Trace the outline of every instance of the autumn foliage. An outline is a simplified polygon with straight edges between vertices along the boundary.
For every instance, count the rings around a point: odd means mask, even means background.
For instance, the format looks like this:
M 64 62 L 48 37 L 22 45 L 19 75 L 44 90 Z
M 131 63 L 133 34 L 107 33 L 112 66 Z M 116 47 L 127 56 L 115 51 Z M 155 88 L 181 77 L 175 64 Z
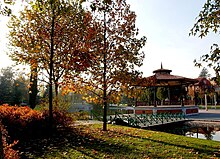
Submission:
M 26 106 L 25 107 L 11 106 L 5 104 L 5 105 L 0 106 L 0 117 L 2 126 L 3 142 L 5 154 L 6 159 L 9 152 L 9 156 L 16 156 L 17 153 L 11 148 L 15 145 L 21 140 L 27 140 L 32 138 L 36 138 L 42 136 L 48 135 L 52 131 L 48 129 L 52 127 L 48 126 L 49 114 L 47 110 L 41 112 L 39 111 L 33 110 L 30 108 Z M 68 126 L 72 122 L 72 118 L 65 112 L 65 113 L 54 109 L 53 114 L 54 120 L 53 125 L 54 123 L 53 128 L 64 127 Z M 11 157 L 14 158 L 16 157 Z
M 2 135 L 2 142 L 3 148 L 4 158 L 7 159 L 15 159 L 19 158 L 19 154 L 18 151 L 14 150 L 13 147 L 13 146 L 17 144 L 18 141 L 15 141 L 11 143 L 10 144 L 8 140 L 11 138 L 8 136 L 8 133 L 4 126 L 1 124 L 0 123 L 0 127 Z

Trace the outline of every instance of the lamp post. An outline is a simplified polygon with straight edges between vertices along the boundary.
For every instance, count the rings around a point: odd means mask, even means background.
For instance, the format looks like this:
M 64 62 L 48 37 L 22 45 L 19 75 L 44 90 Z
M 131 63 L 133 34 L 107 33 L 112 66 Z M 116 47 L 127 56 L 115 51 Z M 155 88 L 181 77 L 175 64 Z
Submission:
M 216 105 L 217 103 L 216 98 L 216 94 L 214 94 L 214 105 L 216 110 Z
M 205 92 L 205 107 L 206 111 L 208 111 L 207 102 L 207 94 Z

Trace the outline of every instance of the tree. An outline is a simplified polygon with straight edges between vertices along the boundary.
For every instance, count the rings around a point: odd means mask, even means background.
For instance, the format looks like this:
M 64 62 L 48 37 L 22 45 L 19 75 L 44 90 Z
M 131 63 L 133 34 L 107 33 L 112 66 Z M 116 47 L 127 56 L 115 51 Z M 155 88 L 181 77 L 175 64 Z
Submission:
M 154 89 L 156 88 L 152 87 L 147 87 L 143 89 L 145 90 L 144 91 L 142 95 L 142 99 L 145 101 L 147 101 L 148 105 L 151 105 L 154 100 Z
M 37 1 L 30 6 L 25 8 L 21 13 L 19 17 L 13 16 L 10 22 L 10 40 L 12 48 L 10 54 L 11 58 L 19 63 L 24 63 L 30 65 L 33 77 L 36 77 L 40 70 L 42 74 L 46 74 L 48 85 L 49 83 L 49 107 L 50 117 L 52 117 L 53 99 L 53 93 L 52 95 L 53 85 L 55 86 L 55 95 L 58 96 L 58 89 L 63 79 L 73 78 L 73 76 L 78 74 L 86 69 L 90 65 L 93 58 L 92 53 L 92 47 L 93 45 L 90 39 L 96 35 L 95 29 L 93 25 L 91 14 L 83 9 L 81 3 L 69 1 L 48 0 L 46 1 Z
M 13 91 L 12 95 L 13 99 L 13 105 L 20 105 L 22 103 L 26 103 L 27 105 L 28 99 L 28 95 L 29 89 L 28 91 L 29 81 L 25 78 L 27 77 L 22 76 L 24 75 L 20 73 L 19 74 L 14 80 L 13 85 Z
M 210 74 L 208 73 L 208 69 L 204 67 L 203 68 L 201 72 L 200 71 L 199 77 L 206 78 L 210 77 Z
M 91 8 L 96 19 L 100 26 L 100 30 L 96 37 L 98 42 L 95 49 L 97 52 L 97 59 L 92 68 L 87 70 L 87 76 L 83 79 L 84 83 L 79 84 L 97 95 L 95 99 L 101 102 L 103 106 L 103 130 L 106 131 L 107 129 L 107 106 L 110 101 L 110 97 L 117 92 L 117 98 L 123 94 L 123 87 L 129 87 L 128 83 L 133 78 L 130 78 L 131 74 L 134 75 L 140 74 L 134 69 L 142 65 L 144 54 L 140 49 L 145 45 L 146 37 L 137 38 L 138 36 L 138 30 L 135 25 L 136 16 L 134 12 L 130 10 L 130 5 L 127 4 L 125 0 L 96 0 L 91 3 Z
M 197 20 L 192 29 L 190 35 L 196 36 L 195 35 L 199 34 L 199 37 L 203 38 L 204 37 L 211 31 L 212 31 L 215 33 L 220 33 L 219 30 L 219 26 L 220 22 L 219 18 L 220 14 L 220 1 L 218 0 L 206 0 L 208 1 L 204 4 L 203 9 L 204 10 L 200 11 L 199 15 L 196 20 Z
M 27 101 L 28 97 L 27 98 L 28 87 L 28 83 L 24 76 L 21 75 L 23 74 L 19 72 L 18 74 L 11 68 L 13 67 L 8 67 L 1 69 L 0 82 L 0 104 L 7 103 L 13 105 L 20 105 L 23 100 Z
M 220 26 L 220 18 L 219 20 L 220 14 L 220 1 L 218 0 L 207 0 L 207 1 L 204 5 L 203 10 L 200 12 L 196 22 L 191 30 L 190 35 L 196 36 L 195 35 L 199 34 L 199 37 L 203 38 L 204 37 L 211 31 L 217 34 L 220 34 L 220 30 L 219 32 Z M 210 53 L 208 53 L 202 56 L 199 61 L 195 60 L 194 59 L 195 66 L 201 67 L 202 66 L 202 62 L 206 62 L 208 66 L 213 68 L 216 74 L 217 79 L 216 77 L 218 83 L 220 83 L 219 75 L 220 67 L 220 53 L 219 44 L 213 44 L 213 46 L 211 46 Z
M 0 15 L 8 16 L 11 15 L 12 11 L 11 8 L 10 8 L 6 5 L 11 5 L 12 3 L 12 1 L 4 1 L 4 2 L 3 4 L 1 0 L 0 5 Z
M 32 109 L 34 109 L 36 105 L 36 101 L 38 90 L 37 86 L 38 87 L 37 81 L 38 82 L 37 66 L 35 64 L 37 63 L 32 63 L 30 64 L 31 66 L 31 73 L 30 77 L 29 92 L 29 104 Z
M 12 104 L 12 100 L 13 100 L 12 98 L 13 84 L 14 73 L 12 67 L 7 67 L 2 69 L 1 68 L 0 84 L 0 100 L 1 104 L 4 103 Z
M 167 91 L 165 87 L 158 87 L 157 90 L 156 94 L 157 98 L 161 101 L 161 106 L 163 103 L 163 99 L 164 101 L 167 97 L 168 96 Z

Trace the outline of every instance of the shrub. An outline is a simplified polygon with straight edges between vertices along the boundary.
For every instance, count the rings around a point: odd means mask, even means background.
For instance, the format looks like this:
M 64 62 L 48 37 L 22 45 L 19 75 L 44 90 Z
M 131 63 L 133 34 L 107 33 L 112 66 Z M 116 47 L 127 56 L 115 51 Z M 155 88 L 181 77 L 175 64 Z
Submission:
M 24 136 L 25 133 L 25 138 L 30 138 L 28 137 L 43 135 L 47 133 L 49 128 L 50 128 L 49 121 L 49 112 L 48 110 L 40 111 L 33 110 L 27 106 L 23 107 L 5 105 L 1 105 L 3 106 L 0 106 L 0 117 L 2 121 L 2 123 L 6 128 L 8 130 L 9 136 L 13 139 L 18 139 Z M 66 112 L 55 109 L 53 112 L 53 128 L 62 127 L 66 127 L 72 123 L 73 122 L 73 118 Z
M 76 112 L 72 113 L 75 119 L 78 120 L 89 120 L 90 118 L 89 112 L 81 111 L 80 112 Z
M 54 110 L 53 111 L 53 127 L 67 127 L 72 124 L 73 124 L 74 119 L 72 115 L 71 114 L 66 112 L 67 111 L 63 111 L 56 109 Z M 42 114 L 42 116 L 44 119 L 46 121 L 49 121 L 49 110 L 44 110 Z M 46 124 L 47 126 L 48 122 Z
M 31 138 L 37 138 L 43 136 L 48 135 L 51 131 L 49 123 L 49 112 L 48 110 L 40 111 L 33 110 L 30 108 L 26 106 L 25 107 L 11 106 L 10 106 L 6 104 L 1 106 L 0 107 L 0 111 L 1 127 L 1 131 L 3 135 L 3 139 L 5 158 L 14 158 L 14 159 L 18 157 L 18 152 L 13 150 L 12 148 L 18 141 L 27 140 Z M 53 123 L 52 128 L 67 127 L 73 122 L 73 118 L 66 112 L 63 112 L 58 110 L 54 110 L 53 113 Z
M 17 141 L 12 142 L 14 143 L 9 144 L 8 140 L 10 137 L 9 138 L 8 133 L 7 131 L 1 123 L 0 124 L 1 135 L 0 136 L 2 137 L 2 141 L 1 144 L 3 145 L 0 145 L 4 148 L 0 151 L 4 154 L 0 154 L 4 156 L 5 157 L 0 156 L 3 158 L 8 159 L 18 159 L 19 157 L 19 151 L 14 150 L 13 147 L 14 146 L 19 142 Z
M 41 112 L 35 111 L 30 108 L 26 106 L 25 107 L 11 106 L 7 105 L 4 105 L 0 106 L 0 117 L 3 125 L 4 125 L 8 132 L 9 136 L 13 139 L 17 139 L 24 135 L 25 133 L 25 137 L 27 137 L 31 134 L 34 134 L 35 132 L 35 128 L 39 126 L 39 125 L 42 121 L 43 117 Z

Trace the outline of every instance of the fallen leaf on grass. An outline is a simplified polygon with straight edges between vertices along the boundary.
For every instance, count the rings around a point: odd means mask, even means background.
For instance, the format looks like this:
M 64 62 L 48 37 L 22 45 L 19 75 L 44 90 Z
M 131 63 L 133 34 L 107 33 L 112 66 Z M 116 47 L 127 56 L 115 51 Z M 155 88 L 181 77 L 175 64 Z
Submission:
M 93 154 L 97 154 L 98 152 L 97 151 L 93 149 L 92 152 Z

